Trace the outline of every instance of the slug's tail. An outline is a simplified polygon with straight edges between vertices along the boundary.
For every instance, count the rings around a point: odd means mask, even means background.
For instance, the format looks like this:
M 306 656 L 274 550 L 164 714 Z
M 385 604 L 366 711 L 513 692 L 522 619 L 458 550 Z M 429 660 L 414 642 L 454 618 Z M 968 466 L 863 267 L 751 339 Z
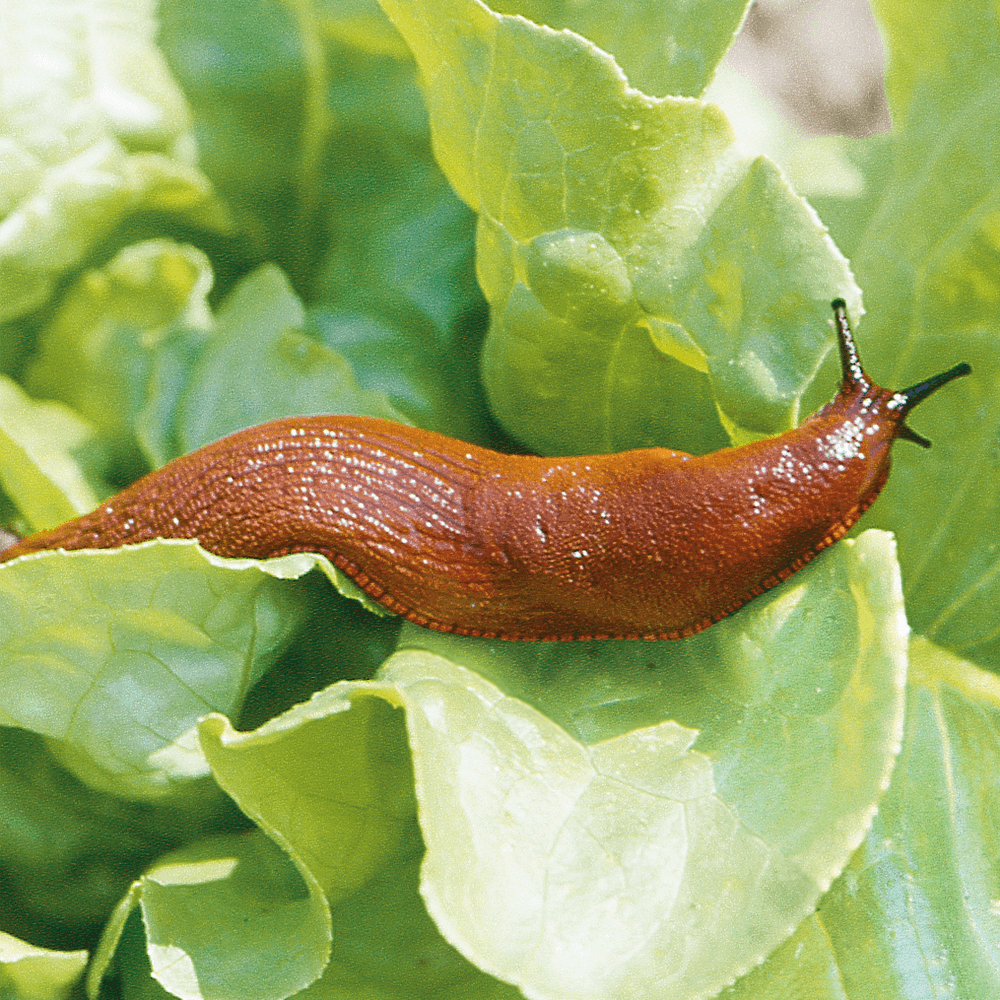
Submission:
M 904 421 L 907 414 L 917 405 L 938 389 L 957 378 L 967 375 L 971 372 L 971 367 L 963 362 L 942 373 L 931 377 L 906 389 L 893 393 L 887 405 L 897 417 L 895 436 L 915 443 L 926 448 L 932 447 L 930 441 L 907 426 Z M 860 363 L 847 316 L 845 300 L 838 298 L 832 302 L 842 365 L 843 390 L 866 392 L 873 386 Z

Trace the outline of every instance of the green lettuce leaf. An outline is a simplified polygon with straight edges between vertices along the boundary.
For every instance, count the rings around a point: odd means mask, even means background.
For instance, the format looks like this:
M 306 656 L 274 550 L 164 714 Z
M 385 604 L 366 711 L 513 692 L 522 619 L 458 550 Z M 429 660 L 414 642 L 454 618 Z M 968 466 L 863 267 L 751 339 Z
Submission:
M 8 934 L 0 932 L 0 993 L 11 1000 L 58 1000 L 70 996 L 73 985 L 82 975 L 87 959 L 87 951 L 55 951 L 31 945 Z
M 958 990 L 970 996 L 992 996 L 1000 987 L 996 911 L 998 800 L 997 775 L 1000 762 L 1000 685 L 993 674 L 986 673 L 923 640 L 915 639 L 911 645 L 906 734 L 893 782 L 864 844 L 819 908 L 766 963 L 740 983 L 732 994 L 733 1000 L 779 1000 L 792 995 L 873 1000 L 906 1000 Z
M 424 848 L 416 822 L 412 770 L 403 714 L 395 709 L 408 705 L 405 694 L 389 683 L 369 682 L 334 684 L 250 733 L 237 733 L 222 715 L 210 715 L 200 725 L 200 740 L 217 781 L 239 804 L 323 888 L 331 905 L 334 934 L 331 960 L 323 976 L 304 995 L 317 998 L 366 997 L 392 1000 L 447 987 L 451 996 L 514 996 L 517 992 L 482 973 L 445 942 L 428 915 L 418 891 L 418 871 Z
M 279 842 L 310 871 L 332 902 L 351 894 L 367 882 L 396 850 L 403 832 L 415 813 L 412 773 L 401 722 L 392 723 L 389 704 L 393 696 L 380 685 L 344 683 L 327 689 L 247 736 L 234 731 L 226 717 L 214 713 L 200 723 L 200 741 L 217 782 L 260 827 Z
M 460 1000 L 513 1000 L 523 994 L 474 968 L 443 940 L 428 915 L 418 891 L 418 873 L 423 847 L 414 823 L 405 848 L 391 864 L 387 864 L 362 889 L 331 909 L 333 938 L 330 960 L 321 978 L 295 996 L 316 1000 L 410 1000 L 415 996 L 441 994 Z M 125 996 L 164 1000 L 172 995 L 153 978 L 146 935 L 134 916 L 125 925 L 116 954 L 116 965 Z
M 159 437 L 173 409 L 173 395 L 213 325 L 207 299 L 213 281 L 209 260 L 197 249 L 161 239 L 128 246 L 103 267 L 88 270 L 68 288 L 52 318 L 40 334 L 38 346 L 26 372 L 26 385 L 34 396 L 60 400 L 75 409 L 96 427 L 105 450 L 110 475 L 123 484 L 153 465 L 163 464 L 172 455 Z
M 96 498 L 79 460 L 93 439 L 93 428 L 76 414 L 58 403 L 32 400 L 12 381 L 0 376 L 0 484 L 9 498 L 17 505 L 30 530 L 36 531 L 55 526 L 96 506 Z
M 873 207 L 853 262 L 865 288 L 872 319 L 864 325 L 862 345 L 873 344 L 868 367 L 887 385 L 906 386 L 963 359 L 973 365 L 973 376 L 920 409 L 913 422 L 934 441 L 933 462 L 901 448 L 886 492 L 873 514 L 873 523 L 890 526 L 898 534 L 909 613 L 915 629 L 944 647 L 993 670 L 1000 664 L 1000 646 L 994 613 L 1000 586 L 991 540 L 1000 512 L 1000 467 L 990 457 L 1000 423 L 1000 369 L 995 348 L 1000 329 L 1000 123 L 993 112 L 1000 93 L 1000 13 L 993 4 L 948 5 L 933 22 L 903 3 L 875 4 L 890 45 L 900 56 L 891 60 L 887 90 L 896 126 L 892 135 L 892 164 L 882 198 Z M 955 60 L 941 61 L 941 51 L 955 52 Z M 926 49 L 929 58 L 919 60 L 911 54 Z
M 197 719 L 209 711 L 236 711 L 249 687 L 264 674 L 296 625 L 294 593 L 277 583 L 276 577 L 300 577 L 315 565 L 317 557 L 292 556 L 266 564 L 224 561 L 201 551 L 193 541 L 159 541 L 117 550 L 39 553 L 0 566 L 0 724 L 20 727 L 49 737 L 62 760 L 87 782 L 118 795 L 152 797 L 169 792 L 174 785 L 209 773 L 194 731 Z
M 0 217 L 0 322 L 19 317 L 45 304 L 61 277 L 80 265 L 127 217 L 140 211 L 173 214 L 216 227 L 221 220 L 212 202 L 210 185 L 194 164 L 186 104 L 153 41 L 156 26 L 150 3 L 129 5 L 103 0 L 87 10 L 58 6 L 44 12 L 44 31 L 39 30 L 39 9 L 28 0 L 8 0 L 0 26 L 5 42 L 4 86 L 0 106 L 4 132 L 0 147 Z
M 4 929 L 36 945 L 72 949 L 96 941 L 107 918 L 138 872 L 163 853 L 201 835 L 238 826 L 241 818 L 230 802 L 207 782 L 191 782 L 171 795 L 158 797 L 155 801 L 129 801 L 86 786 L 57 763 L 41 735 L 20 729 L 0 726 L 0 883 L 3 887 Z
M 412 0 L 384 0 L 383 5 L 406 39 L 422 69 L 437 157 L 456 191 L 479 213 L 477 268 L 493 317 L 482 364 L 493 411 L 515 436 L 542 453 L 582 453 L 661 444 L 704 452 L 721 443 L 714 407 L 736 440 L 785 429 L 798 417 L 798 400 L 831 342 L 826 322 L 831 297 L 841 293 L 856 307 L 860 297 L 844 261 L 807 205 L 793 193 L 772 163 L 740 155 L 728 124 L 716 107 L 685 98 L 652 99 L 632 89 L 612 59 L 585 39 L 494 14 L 474 0 L 450 0 L 433 13 Z
M 419 872 L 424 846 L 414 823 L 404 849 L 359 891 L 333 908 L 334 941 L 330 962 L 322 978 L 300 995 L 311 1000 L 409 1000 L 415 996 L 445 995 L 456 1000 L 516 1000 L 523 995 L 517 989 L 486 974 L 464 958 L 444 940 L 427 911 L 419 890 Z M 392 921 L 385 920 L 386 913 L 392 914 Z
M 540 997 L 619 996 L 626 983 L 643 994 L 667 984 L 678 998 L 709 995 L 758 962 L 807 915 L 863 837 L 896 758 L 901 731 L 906 629 L 891 539 L 871 531 L 805 571 L 798 586 L 771 596 L 719 628 L 701 655 L 684 654 L 682 645 L 583 644 L 572 698 L 538 685 L 544 672 L 530 669 L 520 646 L 411 634 L 373 682 L 339 682 L 249 734 L 238 734 L 221 714 L 200 723 L 201 746 L 215 779 L 334 907 L 371 906 L 367 883 L 381 880 L 414 852 L 412 818 L 417 807 L 426 850 L 420 891 L 445 939 L 477 967 Z M 618 706 L 611 706 L 601 654 L 620 645 L 645 653 L 621 680 Z M 211 954 L 225 945 L 212 923 L 191 927 L 185 955 Z M 493 671 L 522 686 L 542 709 L 504 692 L 482 675 Z M 104 938 L 103 963 L 115 948 L 136 889 Z M 326 987 L 341 989 L 354 973 L 336 961 Z M 567 730 L 552 719 L 590 703 Z M 853 637 L 829 626 L 850 616 L 857 622 Z M 147 914 L 147 948 L 155 971 L 158 952 Z M 403 708 L 413 771 L 399 715 L 392 708 Z M 651 657 L 660 683 L 649 685 Z
M 220 312 L 214 334 L 196 363 L 178 406 L 177 424 L 180 448 L 185 453 L 235 431 L 290 414 L 361 413 L 401 421 L 401 415 L 381 396 L 358 387 L 346 362 L 301 331 L 305 321 L 301 303 L 277 268 L 267 265 L 252 273 L 235 289 Z M 265 383 L 270 390 L 266 395 L 246 394 L 242 387 Z
M 303 305 L 277 267 L 263 266 L 237 285 L 214 316 L 206 299 L 213 280 L 208 261 L 200 251 L 162 239 L 125 247 L 106 267 L 88 271 L 69 288 L 53 320 L 41 333 L 38 352 L 28 368 L 27 383 L 33 393 L 68 403 L 96 425 L 109 473 L 123 484 L 142 472 L 236 430 L 290 414 L 363 413 L 404 422 L 385 394 L 360 387 L 347 360 L 310 334 Z M 268 385 L 267 394 L 244 392 L 246 385 Z M 50 523 L 61 523 L 66 513 Z
M 374 0 L 287 9 L 259 0 L 231 7 L 227 18 L 218 18 L 210 8 L 169 0 L 162 5 L 162 42 L 194 108 L 204 137 L 202 164 L 243 223 L 244 255 L 251 260 L 267 259 L 279 265 L 298 294 L 308 301 L 309 330 L 349 362 L 362 389 L 386 394 L 394 410 L 422 426 L 486 443 L 492 429 L 483 426 L 480 385 L 468 377 L 466 360 L 477 354 L 483 305 L 473 268 L 473 215 L 456 197 L 432 157 L 423 104 L 407 49 Z M 192 34 L 212 49 L 214 58 L 206 61 L 188 39 Z M 231 255 L 219 260 L 227 286 Z M 372 99 L 378 101 L 378 115 L 370 114 Z
M 88 995 L 96 998 L 107 964 L 134 907 L 141 910 L 147 941 L 145 956 L 125 953 L 132 962 L 148 957 L 152 975 L 169 994 L 189 1000 L 255 997 L 261 1000 L 282 1000 L 315 981 L 328 960 L 331 936 L 329 909 L 319 889 L 261 832 L 217 837 L 195 843 L 163 857 L 132 886 L 110 921 L 88 976 Z
M 428 849 L 422 891 L 442 934 L 477 965 L 539 998 L 671 995 L 678 998 L 710 996 L 761 960 L 808 914 L 863 838 L 890 775 L 901 735 L 906 633 L 890 538 L 870 531 L 803 572 L 794 585 L 688 644 L 599 643 L 575 645 L 550 668 L 548 648 L 486 643 L 408 630 L 401 651 L 379 674 L 405 694 L 422 829 Z M 504 693 L 482 675 L 500 678 L 528 702 Z M 467 670 L 420 650 L 440 652 Z
M 630 0 L 617 4 L 612 18 L 600 4 L 584 4 L 553 0 L 521 0 L 493 5 L 498 13 L 523 16 L 537 23 L 560 29 L 569 29 L 585 37 L 613 56 L 626 74 L 632 86 L 650 95 L 700 96 L 712 78 L 717 65 L 732 41 L 749 5 L 745 0 L 718 0 L 692 5 L 682 2 L 663 3 L 658 0 Z M 656 44 L 650 45 L 650 38 L 656 38 Z

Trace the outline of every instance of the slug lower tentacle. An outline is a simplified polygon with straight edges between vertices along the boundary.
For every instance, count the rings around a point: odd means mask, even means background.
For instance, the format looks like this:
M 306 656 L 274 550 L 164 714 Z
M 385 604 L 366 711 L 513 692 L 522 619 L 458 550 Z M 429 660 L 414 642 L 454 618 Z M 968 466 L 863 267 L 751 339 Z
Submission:
M 898 437 L 929 445 L 903 422 L 911 409 L 939 387 L 970 371 L 964 364 L 899 393 L 871 383 L 858 360 L 842 300 L 833 302 L 842 363 L 842 384 L 834 399 L 797 428 L 774 438 L 698 457 L 660 448 L 584 457 L 556 458 L 505 455 L 385 420 L 343 416 L 287 418 L 242 431 L 182 457 L 138 481 L 89 514 L 25 539 L 0 554 L 0 562 L 44 549 L 110 548 L 158 537 L 193 538 L 218 555 L 263 558 L 301 551 L 322 553 L 383 605 L 424 627 L 465 635 L 514 639 L 680 638 L 698 633 L 789 576 L 846 533 L 876 498 L 890 472 L 890 445 Z

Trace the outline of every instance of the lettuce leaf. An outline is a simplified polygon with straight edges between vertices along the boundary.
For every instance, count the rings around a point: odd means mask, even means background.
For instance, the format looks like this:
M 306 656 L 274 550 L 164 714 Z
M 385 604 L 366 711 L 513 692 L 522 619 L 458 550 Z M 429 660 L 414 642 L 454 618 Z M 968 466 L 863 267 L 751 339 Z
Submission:
M 5 994 L 22 997 L 26 1000 L 56 1000 L 69 996 L 72 985 L 82 972 L 87 960 L 87 951 L 60 952 L 29 945 L 8 934 L 0 932 L 0 980 Z
M 4 95 L 0 105 L 5 131 L 0 146 L 0 210 L 4 218 L 0 239 L 0 321 L 15 319 L 46 304 L 60 279 L 75 269 L 133 213 L 159 212 L 218 229 L 224 222 L 206 177 L 196 168 L 187 105 L 154 42 L 154 4 L 103 3 L 92 8 L 54 7 L 44 14 L 26 0 L 10 0 L 0 17 L 0 32 L 5 40 Z
M 409 42 L 423 73 L 437 157 L 456 191 L 478 212 L 478 275 L 493 312 L 484 355 L 484 376 L 492 407 L 506 427 L 534 450 L 544 453 L 582 453 L 670 443 L 689 451 L 705 450 L 714 407 L 736 441 L 785 429 L 797 418 L 797 402 L 831 342 L 824 324 L 833 290 L 859 307 L 859 296 L 845 262 L 808 206 L 794 195 L 771 162 L 741 156 L 725 118 L 713 106 L 682 98 L 652 99 L 632 89 L 613 59 L 585 39 L 494 14 L 473 0 L 452 0 L 430 14 L 421 3 L 387 0 L 383 5 Z
M 79 414 L 55 402 L 32 400 L 12 381 L 0 376 L 0 483 L 9 497 L 17 504 L 30 530 L 35 531 L 55 526 L 96 506 L 96 498 L 79 460 L 93 439 L 93 430 Z

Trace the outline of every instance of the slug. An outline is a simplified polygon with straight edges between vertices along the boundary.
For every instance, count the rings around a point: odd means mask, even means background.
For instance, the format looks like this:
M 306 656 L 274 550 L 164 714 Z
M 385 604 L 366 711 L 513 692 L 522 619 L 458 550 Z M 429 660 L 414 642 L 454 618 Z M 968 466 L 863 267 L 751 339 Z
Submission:
M 697 634 L 788 577 L 844 535 L 878 496 L 890 472 L 890 447 L 896 438 L 931 444 L 904 424 L 909 411 L 934 391 L 971 370 L 965 363 L 900 392 L 885 390 L 869 380 L 857 358 L 843 300 L 833 302 L 843 378 L 835 398 L 795 429 L 775 437 L 697 457 L 661 447 L 585 457 L 552 458 L 501 454 L 416 428 L 360 416 L 291 417 L 241 431 L 171 462 L 105 502 L 94 512 L 22 540 L 0 554 L 0 562 L 44 549 L 108 548 L 158 537 L 193 538 L 220 556 L 262 558 L 303 551 L 321 553 L 383 605 L 423 627 L 468 636 L 517 640 L 676 639 Z

